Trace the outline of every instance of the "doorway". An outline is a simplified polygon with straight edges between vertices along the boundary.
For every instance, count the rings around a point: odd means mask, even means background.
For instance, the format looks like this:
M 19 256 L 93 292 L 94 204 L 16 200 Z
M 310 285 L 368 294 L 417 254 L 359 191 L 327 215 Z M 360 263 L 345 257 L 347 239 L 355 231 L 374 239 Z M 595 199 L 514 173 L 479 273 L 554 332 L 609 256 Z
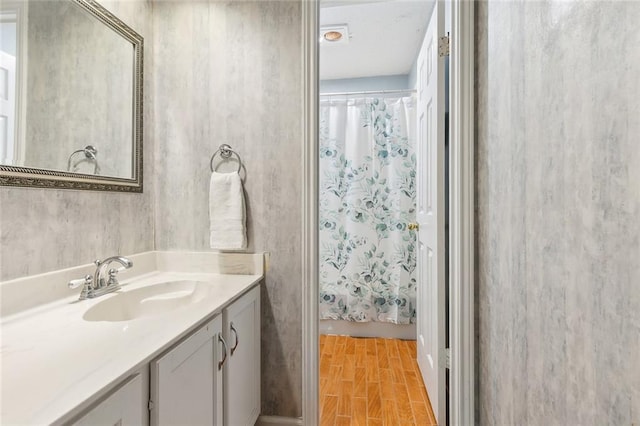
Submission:
M 445 85 L 443 59 L 438 56 L 439 35 L 444 31 L 444 3 L 408 1 L 382 1 L 362 2 L 320 1 L 319 177 L 318 219 L 319 233 L 319 399 L 321 424 L 355 424 L 364 419 L 367 423 L 400 424 L 446 424 L 445 350 L 445 269 L 446 263 L 445 192 Z
M 449 316 L 451 324 L 450 424 L 472 424 L 474 416 L 473 371 L 474 342 L 473 319 L 473 128 L 473 3 L 453 0 L 451 4 L 451 106 L 450 125 L 452 132 L 449 156 L 451 189 L 450 194 L 450 260 L 450 286 L 447 295 L 451 301 Z M 319 145 L 318 138 L 319 72 L 318 65 L 320 8 L 317 1 L 313 0 L 302 4 L 303 15 L 305 96 L 303 115 L 305 139 L 303 145 L 303 222 L 302 226 L 303 246 L 302 258 L 303 266 L 303 371 L 317 372 L 319 365 L 318 321 L 319 290 L 318 283 L 319 272 L 318 203 L 319 186 L 318 161 Z M 312 373 L 303 376 L 303 423 L 311 425 L 317 424 L 319 417 L 318 409 L 319 377 Z M 443 362 L 447 355 L 444 351 L 436 354 Z M 348 0 L 334 3 L 356 3 Z

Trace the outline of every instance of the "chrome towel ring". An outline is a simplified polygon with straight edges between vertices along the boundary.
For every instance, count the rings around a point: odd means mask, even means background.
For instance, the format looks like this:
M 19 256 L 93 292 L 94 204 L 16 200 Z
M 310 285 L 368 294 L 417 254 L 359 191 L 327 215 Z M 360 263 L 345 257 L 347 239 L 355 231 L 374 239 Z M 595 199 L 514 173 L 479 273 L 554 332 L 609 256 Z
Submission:
M 72 160 L 77 154 L 82 153 L 84 154 L 86 160 L 93 162 L 94 166 L 94 175 L 98 175 L 100 171 L 100 168 L 98 163 L 97 156 L 98 151 L 95 147 L 91 145 L 87 145 L 85 148 L 77 150 L 71 153 L 71 154 L 68 158 L 67 171 L 71 171 Z
M 239 174 L 242 168 L 242 161 L 238 153 L 233 150 L 228 144 L 222 144 L 217 151 L 215 151 L 211 158 L 210 163 L 211 172 L 215 172 L 213 161 L 214 163 L 215 156 L 219 154 L 221 158 L 225 159 L 229 159 L 233 155 L 237 156 L 238 163 L 238 168 L 237 173 Z

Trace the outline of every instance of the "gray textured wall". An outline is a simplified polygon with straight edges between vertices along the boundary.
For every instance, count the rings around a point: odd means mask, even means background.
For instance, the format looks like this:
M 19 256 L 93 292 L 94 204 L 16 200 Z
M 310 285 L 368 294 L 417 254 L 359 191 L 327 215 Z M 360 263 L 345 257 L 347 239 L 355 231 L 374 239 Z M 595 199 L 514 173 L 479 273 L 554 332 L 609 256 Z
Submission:
M 640 2 L 585 2 L 556 1 L 479 3 L 477 10 L 477 237 L 478 417 L 480 424 L 495 425 L 638 424 L 640 417 L 640 201 Z
M 151 125 L 153 76 L 151 68 L 151 46 L 148 42 L 145 47 L 145 88 L 144 159 L 144 194 L 125 194 L 98 192 L 0 187 L 0 281 L 78 265 L 117 253 L 135 253 L 153 249 L 153 217 L 152 208 L 154 159 L 153 154 L 153 129 Z M 100 2 L 143 36 L 151 38 L 151 5 L 145 0 L 127 1 L 104 1 Z
M 154 2 L 154 58 L 156 106 L 155 122 L 157 167 L 156 230 L 156 246 L 158 250 L 209 250 L 208 190 L 210 173 L 208 160 L 221 143 L 228 143 L 241 155 L 246 168 L 245 188 L 248 207 L 248 229 L 249 251 L 271 251 L 271 264 L 262 294 L 262 414 L 296 417 L 301 415 L 301 287 L 300 283 L 301 169 L 300 140 L 302 136 L 302 67 L 300 37 L 301 10 L 299 1 L 173 2 Z

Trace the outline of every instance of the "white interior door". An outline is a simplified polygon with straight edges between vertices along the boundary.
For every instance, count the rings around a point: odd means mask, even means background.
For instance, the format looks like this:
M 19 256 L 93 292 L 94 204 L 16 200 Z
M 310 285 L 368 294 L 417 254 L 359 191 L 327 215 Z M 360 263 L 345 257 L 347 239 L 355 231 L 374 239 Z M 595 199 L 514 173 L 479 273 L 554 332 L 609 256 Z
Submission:
M 445 124 L 444 107 L 444 58 L 439 56 L 438 42 L 440 37 L 444 35 L 444 4 L 437 0 L 434 8 L 418 60 L 418 115 L 417 188 L 418 256 L 417 351 L 418 363 L 438 424 L 445 424 L 445 329 L 444 200 L 444 128 Z
M 15 113 L 16 101 L 15 97 L 16 61 L 15 57 L 0 50 L 0 164 L 13 165 L 15 158 Z

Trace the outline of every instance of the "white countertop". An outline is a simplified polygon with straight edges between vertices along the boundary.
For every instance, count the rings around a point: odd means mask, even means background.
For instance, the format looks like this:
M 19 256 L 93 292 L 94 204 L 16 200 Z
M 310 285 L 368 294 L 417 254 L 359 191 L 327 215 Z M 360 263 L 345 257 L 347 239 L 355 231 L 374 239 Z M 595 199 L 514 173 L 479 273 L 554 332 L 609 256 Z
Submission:
M 0 369 L 2 383 L 0 394 L 0 423 L 4 425 L 19 424 L 47 424 L 64 422 L 70 420 L 111 387 L 140 368 L 231 302 L 262 279 L 262 274 L 243 275 L 189 272 L 164 272 L 154 271 L 122 282 L 122 292 L 157 283 L 176 280 L 204 281 L 213 288 L 211 294 L 202 300 L 161 315 L 121 322 L 85 321 L 82 316 L 89 308 L 117 294 L 113 293 L 90 300 L 78 301 L 76 294 L 2 318 L 0 326 Z

